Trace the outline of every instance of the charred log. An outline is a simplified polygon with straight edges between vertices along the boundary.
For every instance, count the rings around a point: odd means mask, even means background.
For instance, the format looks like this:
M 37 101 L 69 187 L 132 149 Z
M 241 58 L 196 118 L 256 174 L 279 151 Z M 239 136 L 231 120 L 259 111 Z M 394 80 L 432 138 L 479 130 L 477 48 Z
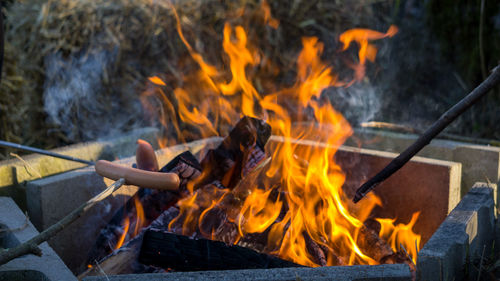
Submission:
M 189 237 L 151 229 L 145 232 L 139 257 L 139 261 L 144 264 L 152 265 L 164 268 L 169 268 L 178 271 L 215 270 L 232 269 L 278 268 L 285 267 L 301 267 L 300 265 L 271 256 L 266 254 L 262 254 L 246 248 L 238 246 L 231 246 L 222 242 L 203 239 L 193 239 Z
M 245 175 L 261 162 L 265 157 L 265 146 L 271 134 L 271 127 L 263 121 L 258 119 L 244 116 L 236 125 L 230 133 L 216 149 L 209 151 L 201 163 L 203 170 L 203 176 L 197 184 L 198 188 L 215 181 L 219 181 L 225 186 L 231 189 L 241 180 L 241 177 Z
M 373 230 L 365 226 L 362 226 L 359 231 L 359 235 L 360 239 L 358 239 L 361 243 L 366 255 L 370 256 L 375 260 L 382 263 L 385 258 L 393 255 L 394 253 L 391 247 Z
M 195 179 L 201 174 L 202 168 L 200 164 L 194 155 L 193 156 L 191 152 L 187 151 L 182 153 L 176 157 L 161 169 L 160 168 L 160 172 L 166 172 L 164 173 L 172 172 L 178 174 L 180 180 L 180 184 L 179 191 L 186 191 L 186 186 L 188 182 Z
M 359 234 L 361 239 L 359 239 L 364 247 L 363 248 L 369 256 L 373 258 L 381 264 L 390 264 L 405 263 L 409 265 L 412 270 L 415 270 L 415 266 L 409 256 L 403 252 L 400 251 L 394 252 L 389 244 L 377 234 L 380 228 L 380 224 L 374 220 L 369 219 L 361 229 Z
M 324 252 L 322 248 L 312 239 L 308 233 L 304 233 L 303 235 L 305 240 L 307 250 L 311 255 L 314 259 L 315 263 L 320 265 L 321 266 L 326 266 L 327 264 L 327 260 Z

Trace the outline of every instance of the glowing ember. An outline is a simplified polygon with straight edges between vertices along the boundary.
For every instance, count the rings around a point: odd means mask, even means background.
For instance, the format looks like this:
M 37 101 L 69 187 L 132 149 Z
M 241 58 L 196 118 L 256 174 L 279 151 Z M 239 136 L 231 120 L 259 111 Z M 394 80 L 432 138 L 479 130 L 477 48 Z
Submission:
M 352 205 L 341 188 L 345 180 L 345 174 L 333 160 L 338 147 L 352 134 L 352 129 L 344 118 L 329 102 L 322 98 L 322 91 L 331 87 L 346 87 L 362 79 L 365 74 L 366 62 L 374 62 L 377 50 L 372 41 L 396 35 L 397 28 L 392 26 L 384 33 L 366 29 L 352 29 L 341 34 L 339 39 L 343 44 L 342 52 L 347 51 L 354 41 L 358 46 L 358 62 L 347 63 L 354 71 L 351 79 L 341 81 L 330 65 L 321 60 L 324 46 L 316 37 L 302 37 L 303 48 L 296 60 L 296 76 L 291 86 L 267 93 L 257 81 L 267 80 L 257 69 L 262 69 L 275 74 L 277 67 L 270 64 L 270 60 L 249 41 L 246 29 L 241 25 L 224 24 L 222 46 L 227 63 L 229 74 L 208 63 L 190 44 L 182 32 L 181 20 L 174 10 L 177 21 L 177 30 L 191 57 L 199 67 L 196 73 L 190 73 L 181 78 L 183 87 L 167 91 L 167 83 L 155 76 L 149 79 L 153 86 L 140 97 L 147 112 L 159 112 L 158 118 L 164 126 L 173 128 L 176 137 L 164 140 L 164 145 L 195 138 L 224 135 L 242 114 L 263 119 L 273 127 L 273 134 L 283 136 L 283 141 L 277 143 L 272 152 L 271 161 L 263 166 L 257 180 L 247 182 L 244 188 L 207 190 L 197 192 L 188 184 L 189 195 L 178 202 L 180 214 L 172 223 L 182 219 L 183 233 L 188 235 L 199 230 L 208 238 L 222 240 L 226 239 L 208 227 L 209 212 L 217 207 L 227 211 L 227 219 L 238 226 L 239 240 L 226 242 L 236 243 L 245 236 L 257 233 L 267 233 L 267 246 L 265 251 L 306 266 L 320 266 L 306 249 L 309 240 L 335 254 L 326 256 L 326 265 L 338 265 L 337 257 L 343 259 L 343 264 L 375 264 L 379 262 L 368 254 L 362 233 L 364 225 L 374 207 L 382 203 L 373 194 L 357 205 Z M 407 225 L 401 224 L 395 225 L 393 219 L 377 219 L 381 225 L 380 235 L 397 251 L 402 245 L 415 261 L 421 237 L 411 230 L 419 216 L 417 212 Z M 271 17 L 269 6 L 263 1 L 260 24 L 266 24 L 275 29 L 279 27 L 279 22 Z M 230 195 L 241 203 L 228 210 L 224 199 Z M 306 147 L 295 140 L 312 140 L 314 144 Z M 298 121 L 309 126 L 296 126 Z

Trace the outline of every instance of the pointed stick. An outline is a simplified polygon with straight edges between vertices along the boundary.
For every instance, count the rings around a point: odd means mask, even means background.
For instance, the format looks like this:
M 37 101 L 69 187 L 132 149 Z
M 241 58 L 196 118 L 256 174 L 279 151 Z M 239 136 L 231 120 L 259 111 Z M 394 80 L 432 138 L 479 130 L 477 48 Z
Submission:
M 397 171 L 424 147 L 435 137 L 453 121 L 481 98 L 491 89 L 500 82 L 500 65 L 493 69 L 489 77 L 459 102 L 446 112 L 429 128 L 410 146 L 392 161 L 376 175 L 366 182 L 357 190 L 353 200 L 356 204 L 360 200 L 380 183 L 385 180 Z

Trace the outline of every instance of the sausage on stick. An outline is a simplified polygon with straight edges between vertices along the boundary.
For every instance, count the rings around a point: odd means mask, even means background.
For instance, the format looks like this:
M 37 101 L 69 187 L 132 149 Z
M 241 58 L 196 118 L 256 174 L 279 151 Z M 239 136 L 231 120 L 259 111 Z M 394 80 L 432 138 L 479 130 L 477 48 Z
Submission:
M 164 190 L 178 190 L 180 180 L 177 174 L 173 173 L 151 172 L 121 165 L 104 160 L 98 160 L 95 165 L 95 169 L 98 174 L 109 179 L 117 180 L 121 178 L 125 179 L 126 184 L 139 186 L 145 188 Z

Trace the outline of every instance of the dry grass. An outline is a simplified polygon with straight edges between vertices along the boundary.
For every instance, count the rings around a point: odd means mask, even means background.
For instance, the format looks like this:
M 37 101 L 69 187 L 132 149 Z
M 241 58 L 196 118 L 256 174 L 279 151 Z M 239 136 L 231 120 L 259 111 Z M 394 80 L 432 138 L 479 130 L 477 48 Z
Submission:
M 144 90 L 148 76 L 159 75 L 166 80 L 169 89 L 182 85 L 181 75 L 197 67 L 189 57 L 175 30 L 175 21 L 167 0 L 18 0 L 6 8 L 6 50 L 3 79 L 0 85 L 0 139 L 46 148 L 93 139 L 103 135 L 110 128 L 116 128 L 120 131 L 147 124 L 137 97 Z M 226 58 L 220 56 L 222 29 L 225 21 L 252 27 L 248 30 L 251 41 L 258 42 L 257 47 L 283 71 L 281 82 L 293 76 L 295 59 L 303 36 L 318 36 L 326 45 L 324 58 L 338 56 L 337 36 L 344 30 L 354 27 L 366 27 L 385 31 L 391 22 L 401 26 L 401 33 L 394 41 L 396 46 L 378 57 L 379 71 L 375 77 L 379 86 L 382 109 L 374 120 L 408 124 L 421 129 L 466 93 L 456 90 L 449 66 L 438 53 L 439 49 L 423 31 L 426 25 L 423 19 L 413 15 L 407 2 L 395 0 L 330 1 L 322 0 L 282 0 L 270 1 L 272 15 L 281 22 L 277 30 L 258 24 L 261 20 L 260 0 L 219 1 L 215 0 L 182 0 L 174 3 L 181 17 L 183 29 L 188 40 L 195 49 L 204 54 L 210 63 L 221 66 Z M 48 118 L 44 100 L 48 87 L 56 84 L 66 86 L 71 67 L 99 60 L 104 57 L 105 61 L 97 65 L 91 97 L 95 102 L 91 104 L 68 103 L 64 123 Z M 487 99 L 495 102 L 483 102 L 454 123 L 453 133 L 490 138 L 498 136 L 498 130 L 489 128 L 496 124 L 498 103 L 492 93 Z M 10 151 L 0 150 L 0 158 L 7 156 Z M 49 72 L 54 65 L 59 65 L 59 72 Z M 95 124 L 88 125 L 84 120 L 96 119 Z M 79 100 L 83 94 L 74 92 Z
M 128 118 L 118 123 L 101 124 L 125 129 L 144 124 L 141 110 L 137 108 L 137 98 L 143 89 L 147 77 L 159 73 L 173 86 L 182 83 L 180 76 L 186 70 L 195 67 L 186 57 L 186 49 L 180 41 L 175 30 L 175 22 L 167 1 L 128 0 L 66 0 L 56 1 L 22 0 L 10 5 L 6 11 L 6 55 L 4 80 L 0 86 L 0 110 L 1 139 L 47 148 L 88 140 L 98 136 L 88 133 L 94 129 L 79 125 L 84 118 L 92 118 L 96 116 L 112 118 L 119 112 L 125 112 Z M 335 45 L 335 36 L 347 28 L 358 26 L 369 26 L 382 29 L 388 28 L 383 13 L 374 13 L 374 6 L 386 8 L 391 6 L 392 1 L 307 1 L 303 0 L 287 1 L 271 1 L 272 15 L 282 23 L 277 30 L 254 24 L 261 17 L 259 0 L 246 0 L 224 2 L 212 0 L 187 0 L 175 2 L 188 40 L 197 50 L 207 54 L 212 63 L 219 65 L 221 32 L 225 21 L 246 25 L 252 24 L 249 36 L 261 39 L 259 47 L 280 66 L 293 71 L 294 58 L 300 45 L 300 37 L 306 35 L 317 35 L 328 44 Z M 95 107 L 89 108 L 70 104 L 69 117 L 72 123 L 69 130 L 48 119 L 44 107 L 44 87 L 56 83 L 66 83 L 57 79 L 68 79 L 62 75 L 47 75 L 47 58 L 55 56 L 64 64 L 71 64 L 103 53 L 110 58 L 98 76 L 99 84 L 103 86 L 97 91 Z M 0 157 L 7 155 L 8 151 L 0 151 Z

